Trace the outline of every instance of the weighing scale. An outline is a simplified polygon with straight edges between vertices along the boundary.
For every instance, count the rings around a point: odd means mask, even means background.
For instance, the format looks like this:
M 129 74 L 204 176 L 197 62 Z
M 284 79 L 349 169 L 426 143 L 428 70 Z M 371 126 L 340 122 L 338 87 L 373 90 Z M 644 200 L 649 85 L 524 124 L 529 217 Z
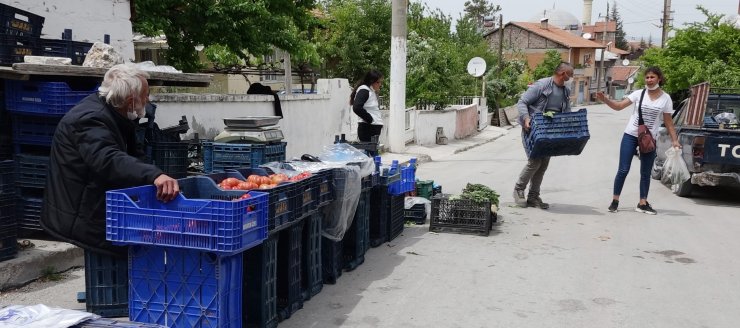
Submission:
M 269 143 L 280 142 L 284 137 L 283 133 L 276 124 L 282 118 L 278 116 L 252 116 L 248 117 L 224 118 L 225 130 L 215 137 L 214 142 L 225 143 Z

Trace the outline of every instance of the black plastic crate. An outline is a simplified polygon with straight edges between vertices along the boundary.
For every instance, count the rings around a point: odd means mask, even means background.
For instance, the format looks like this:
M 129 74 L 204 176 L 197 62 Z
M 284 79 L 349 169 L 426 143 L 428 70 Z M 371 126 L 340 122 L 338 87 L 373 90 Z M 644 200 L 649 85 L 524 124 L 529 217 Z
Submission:
M 302 280 L 302 292 L 304 301 L 308 300 L 320 292 L 323 288 L 322 263 L 322 244 L 321 240 L 322 224 L 323 217 L 320 213 L 316 212 L 306 219 L 303 236 Z
M 409 209 L 404 209 L 404 217 L 405 221 L 409 221 L 413 222 L 418 225 L 422 225 L 426 223 L 426 210 L 424 204 L 415 204 Z
M 62 57 L 71 58 L 72 62 L 71 65 L 81 65 L 83 64 L 87 54 L 93 44 L 91 43 L 68 40 L 48 39 L 40 39 L 40 44 L 43 56 Z
M 335 199 L 334 191 L 333 176 L 333 169 L 326 169 L 315 173 L 315 178 L 318 183 L 318 202 L 317 206 L 320 207 L 328 204 Z
M 45 18 L 42 16 L 7 5 L 0 3 L 0 34 L 3 34 L 17 36 L 28 36 L 38 38 L 41 34 Z
M 260 245 L 244 252 L 244 279 L 243 288 L 244 294 L 243 301 L 244 327 L 270 328 L 276 327 L 278 323 L 278 319 L 276 303 L 276 291 L 277 253 L 279 233 L 269 237 Z
M 16 202 L 17 199 L 14 194 L 0 195 L 0 231 L 8 232 L 8 230 L 12 230 L 14 234 L 17 234 Z M 4 237 L 1 234 L 0 237 Z
M 491 210 L 490 201 L 479 203 L 469 200 L 457 199 L 451 200 L 449 195 L 443 194 L 432 197 L 432 210 L 430 222 L 430 231 L 436 232 L 449 230 L 459 232 L 475 233 L 484 236 L 488 236 L 492 225 Z
M 85 251 L 85 293 L 86 311 L 105 317 L 127 317 L 129 312 L 128 303 L 128 259 L 125 257 L 118 258 L 86 250 Z
M 188 160 L 188 150 L 189 144 L 184 142 L 157 142 L 153 144 L 152 151 L 152 162 L 172 178 L 183 178 L 187 176 Z
M 319 183 L 315 176 L 311 176 L 300 181 L 296 181 L 294 184 L 296 189 L 295 204 L 295 218 L 296 220 L 312 214 L 317 209 L 319 194 Z
M 260 190 L 269 194 L 268 216 L 269 232 L 271 233 L 285 228 L 296 219 L 296 202 L 297 192 L 295 183 L 284 183 L 273 188 Z M 239 168 L 237 169 L 231 169 L 226 173 L 233 172 L 238 172 L 244 180 L 250 175 L 254 174 L 262 176 L 268 176 L 267 170 L 260 168 Z M 212 177 L 218 176 L 218 173 L 209 175 Z M 216 183 L 221 182 L 214 179 Z
M 12 159 L 13 151 L 12 139 L 10 134 L 4 135 L 6 134 L 0 134 L 0 161 Z M 9 134 L 12 128 L 8 127 L 2 127 L 2 129 L 8 129 L 6 130 Z
M 44 188 L 46 184 L 47 173 L 49 164 L 49 156 L 26 154 L 15 154 L 16 170 L 16 185 L 19 187 Z
M 35 188 L 19 188 L 19 193 L 16 204 L 17 222 L 19 231 L 19 235 L 23 236 L 44 231 L 40 224 L 40 215 L 43 202 L 43 189 Z
M 15 162 L 12 160 L 2 160 L 0 163 L 0 197 L 9 196 L 14 196 L 15 194 L 16 183 L 15 174 Z
M 166 328 L 166 326 L 154 324 L 134 322 L 127 322 L 119 321 L 108 319 L 91 319 L 93 320 L 88 320 L 71 327 L 74 328 Z
M 404 228 L 405 223 L 404 216 L 404 203 L 405 195 L 391 195 L 389 199 L 390 204 L 387 209 L 388 227 L 388 241 L 392 241 L 401 234 Z
M 302 242 L 304 222 L 302 221 L 294 224 L 279 233 L 281 234 L 278 243 L 277 273 L 276 292 L 276 301 L 278 317 L 280 321 L 286 320 L 294 313 L 303 307 L 302 280 Z
M 0 65 L 5 65 L 9 66 L 15 63 L 20 63 L 24 62 L 24 56 L 34 56 L 41 55 L 41 49 L 38 43 L 38 39 L 34 37 L 5 35 L 0 34 Z
M 387 215 L 382 214 L 386 212 L 386 203 L 389 196 L 387 192 L 387 186 L 379 185 L 371 189 L 371 199 L 369 227 L 370 237 L 370 247 L 377 247 L 384 243 L 388 240 L 388 224 Z
M 342 275 L 343 266 L 343 240 L 335 241 L 326 237 L 322 237 L 321 245 L 322 259 L 322 273 L 324 284 L 335 284 L 338 278 Z
M 17 114 L 12 115 L 13 133 L 13 144 L 32 145 L 50 147 L 57 126 L 60 120 L 60 117 L 51 117 Z
M 17 241 L 17 232 L 12 228 L 6 228 L 4 229 L 0 229 L 0 262 L 12 259 L 16 257 L 18 252 Z
M 348 271 L 352 271 L 360 265 L 364 263 L 364 256 L 368 248 L 369 240 L 367 239 L 369 227 L 370 207 L 370 189 L 362 191 L 359 197 L 359 201 L 353 219 L 352 223 L 346 232 L 343 239 L 343 255 L 344 269 Z

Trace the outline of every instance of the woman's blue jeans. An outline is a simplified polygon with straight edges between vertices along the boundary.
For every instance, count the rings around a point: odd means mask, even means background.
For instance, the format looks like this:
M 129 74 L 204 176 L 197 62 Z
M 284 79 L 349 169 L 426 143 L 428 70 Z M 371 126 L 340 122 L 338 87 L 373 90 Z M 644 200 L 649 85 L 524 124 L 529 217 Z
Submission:
M 619 196 L 623 188 L 625 181 L 630 169 L 632 161 L 632 157 L 636 154 L 638 144 L 637 137 L 635 137 L 625 133 L 622 139 L 620 149 L 619 167 L 614 182 L 614 195 Z M 655 150 L 653 152 L 645 154 L 640 154 L 640 199 L 647 199 L 647 197 L 650 185 L 651 174 L 651 170 L 657 154 Z

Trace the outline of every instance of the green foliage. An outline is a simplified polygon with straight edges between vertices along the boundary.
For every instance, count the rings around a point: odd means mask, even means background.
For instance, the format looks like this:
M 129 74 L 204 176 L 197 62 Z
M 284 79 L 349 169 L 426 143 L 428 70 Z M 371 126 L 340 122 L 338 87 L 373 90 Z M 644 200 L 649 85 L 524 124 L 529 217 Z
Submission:
M 498 5 L 494 5 L 486 0 L 469 0 L 464 3 L 465 8 L 464 9 L 465 14 L 463 18 L 471 19 L 480 25 L 483 23 L 483 18 L 487 16 L 492 16 L 501 10 L 501 7 Z
M 544 61 L 537 66 L 533 72 L 533 76 L 534 80 L 538 80 L 542 78 L 552 76 L 555 70 L 562 60 L 559 52 L 555 50 L 548 50 L 545 57 Z
M 391 2 L 383 0 L 330 0 L 322 3 L 328 18 L 324 21 L 325 28 L 314 36 L 318 54 L 322 58 L 326 77 L 341 77 L 349 79 L 352 84 L 360 80 L 368 70 L 375 69 L 383 73 L 387 81 L 390 68 L 391 15 Z
M 522 91 L 526 89 L 528 83 L 530 78 L 527 72 L 526 63 L 521 60 L 511 60 L 509 61 L 504 61 L 503 68 L 500 72 L 495 70 L 488 72 L 487 77 L 486 92 L 488 99 L 494 100 L 497 107 L 501 108 L 510 106 L 516 103 Z
M 460 199 L 465 199 L 472 200 L 476 202 L 481 203 L 489 200 L 492 205 L 496 205 L 498 208 L 499 202 L 499 195 L 495 191 L 488 187 L 484 185 L 480 184 L 474 184 L 468 183 L 460 195 Z
M 660 49 L 656 48 L 648 49 L 641 58 L 645 62 L 645 66 L 657 66 L 661 68 L 666 77 L 664 88 L 668 93 L 675 93 L 686 89 L 692 85 L 707 81 L 714 87 L 722 87 L 729 88 L 740 87 L 740 30 L 722 21 L 722 15 L 712 14 L 702 7 L 697 7 L 706 17 L 706 22 L 695 22 L 682 29 L 676 29 L 675 36 L 667 41 L 666 48 Z
M 198 45 L 216 48 L 210 51 L 210 56 L 216 59 L 224 58 L 225 62 L 218 65 L 227 66 L 235 64 L 234 55 L 248 62 L 251 55 L 263 55 L 272 53 L 274 47 L 293 53 L 304 54 L 299 57 L 312 58 L 304 53 L 311 52 L 305 33 L 313 28 L 317 22 L 309 12 L 315 5 L 315 0 L 136 0 L 135 5 L 134 30 L 149 36 L 158 35 L 162 33 L 166 35 L 169 48 L 166 55 L 169 64 L 190 73 L 202 68 L 199 57 L 194 48 Z
M 63 279 L 65 277 L 61 274 L 59 272 L 58 274 L 56 269 L 52 266 L 49 266 L 44 268 L 40 271 L 40 275 L 39 280 L 43 282 L 54 281 L 59 281 Z

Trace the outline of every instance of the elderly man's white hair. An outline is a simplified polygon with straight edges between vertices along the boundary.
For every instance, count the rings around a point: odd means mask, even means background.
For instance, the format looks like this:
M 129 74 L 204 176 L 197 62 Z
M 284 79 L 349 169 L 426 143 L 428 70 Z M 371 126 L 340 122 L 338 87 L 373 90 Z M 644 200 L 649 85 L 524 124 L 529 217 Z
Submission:
M 139 69 L 134 64 L 119 64 L 110 68 L 106 73 L 103 81 L 98 91 L 99 95 L 105 98 L 107 103 L 116 108 L 121 108 L 126 102 L 129 97 L 133 95 L 138 97 L 141 93 L 143 88 L 142 78 L 145 80 L 150 77 L 148 73 Z

